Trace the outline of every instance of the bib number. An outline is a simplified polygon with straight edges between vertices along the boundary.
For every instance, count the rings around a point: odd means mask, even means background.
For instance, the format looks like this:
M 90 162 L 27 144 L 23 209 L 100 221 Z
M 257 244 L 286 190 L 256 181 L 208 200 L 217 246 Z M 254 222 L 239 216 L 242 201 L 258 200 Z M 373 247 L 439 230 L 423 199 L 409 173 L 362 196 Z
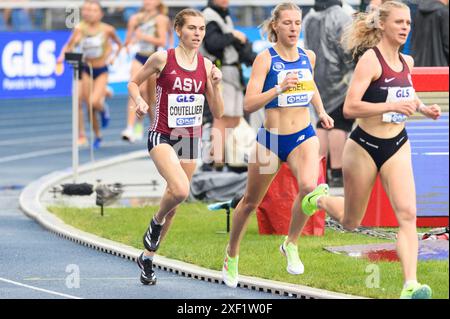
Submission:
M 415 91 L 413 87 L 392 87 L 388 89 L 388 94 L 386 102 L 390 102 L 409 101 L 415 99 Z M 382 115 L 382 121 L 388 123 L 393 123 L 398 124 L 402 123 L 406 121 L 408 117 L 404 114 L 393 112 L 389 112 Z
M 192 127 L 203 125 L 202 124 L 204 101 L 205 97 L 201 94 L 168 94 L 168 124 L 169 128 Z
M 290 70 L 283 70 L 278 73 L 278 86 L 282 83 L 287 76 L 295 76 L 299 79 L 296 87 L 292 88 L 278 96 L 278 107 L 285 107 L 308 106 L 314 94 L 315 89 L 313 80 L 311 72 L 307 69 L 294 69 Z

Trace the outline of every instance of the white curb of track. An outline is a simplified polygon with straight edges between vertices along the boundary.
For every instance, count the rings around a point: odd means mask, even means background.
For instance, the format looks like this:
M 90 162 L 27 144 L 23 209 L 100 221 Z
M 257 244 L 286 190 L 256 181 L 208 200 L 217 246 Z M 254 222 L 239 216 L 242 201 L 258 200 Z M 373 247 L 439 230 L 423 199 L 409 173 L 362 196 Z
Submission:
M 61 181 L 72 175 L 72 169 L 58 171 L 42 177 L 28 185 L 22 192 L 20 196 L 20 206 L 24 213 L 38 222 L 46 229 L 64 238 L 97 250 L 135 261 L 140 254 L 141 250 L 85 232 L 68 225 L 47 210 L 40 202 L 42 194 Z M 302 299 L 350 299 L 358 299 L 363 297 L 349 295 L 293 284 L 268 280 L 254 277 L 240 276 L 239 286 L 245 288 L 257 291 L 262 291 L 283 296 L 290 296 Z M 156 255 L 154 264 L 157 268 L 187 277 L 219 284 L 223 284 L 221 272 L 204 268 L 194 265 Z M 148 156 L 146 151 L 139 151 L 80 167 L 79 174 L 131 160 Z

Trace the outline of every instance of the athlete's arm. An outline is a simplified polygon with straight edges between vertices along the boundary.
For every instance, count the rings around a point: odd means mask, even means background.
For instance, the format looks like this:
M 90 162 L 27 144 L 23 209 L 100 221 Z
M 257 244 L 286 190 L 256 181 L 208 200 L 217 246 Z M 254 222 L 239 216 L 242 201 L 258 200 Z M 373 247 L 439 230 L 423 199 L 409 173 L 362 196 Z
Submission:
M 316 81 L 313 81 L 314 85 L 314 90 L 315 92 L 311 101 L 311 103 L 314 107 L 316 111 L 317 115 L 325 129 L 330 129 L 334 127 L 334 120 L 327 114 L 323 105 L 323 102 L 321 98 L 320 93 L 315 82 Z M 314 70 L 315 66 L 316 55 L 315 54 L 312 50 L 305 50 L 306 55 L 307 54 L 313 70 Z
M 215 119 L 219 119 L 223 116 L 224 108 L 224 103 L 221 91 L 219 86 L 222 78 L 222 74 L 220 70 L 214 65 L 213 65 L 211 61 L 205 58 L 205 67 L 207 71 L 206 97 L 211 112 Z
M 145 34 L 138 28 L 135 33 L 136 33 L 136 38 L 150 43 L 157 47 L 163 47 L 166 45 L 167 37 L 167 24 L 165 19 L 163 15 L 158 15 L 156 18 L 156 32 L 155 36 Z
M 167 51 L 158 51 L 151 55 L 148 59 L 144 65 L 130 81 L 128 84 L 128 91 L 130 96 L 136 105 L 136 113 L 138 117 L 141 117 L 142 115 L 147 113 L 149 106 L 145 101 L 140 94 L 139 86 L 145 81 L 153 75 L 161 72 L 165 65 L 167 60 Z
M 411 101 L 374 103 L 362 101 L 363 96 L 372 81 L 376 80 L 381 76 L 382 70 L 375 53 L 373 50 L 369 50 L 363 54 L 356 66 L 344 104 L 343 112 L 345 118 L 365 118 L 380 115 L 389 112 L 397 112 L 410 116 L 416 111 L 416 101 Z
M 438 119 L 439 118 L 441 114 L 441 110 L 439 106 L 440 105 L 435 104 L 428 106 L 425 105 L 415 93 L 416 104 L 418 105 L 417 110 L 417 111 L 421 113 L 425 116 L 434 120 Z M 414 66 L 414 60 L 411 56 L 402 54 L 402 55 L 406 62 L 408 66 L 411 72 Z
M 109 37 L 115 44 L 116 42 L 117 47 L 116 52 L 115 52 L 113 57 L 109 60 L 108 64 L 114 64 L 114 62 L 117 58 L 123 46 L 121 41 L 116 32 L 116 30 L 113 26 L 109 25 L 108 26 L 107 28 Z
M 57 60 L 58 65 L 64 61 L 64 56 L 66 52 L 71 52 L 76 45 L 80 42 L 82 34 L 81 33 L 81 29 L 78 27 L 76 27 L 69 38 L 65 45 L 63 47 Z
M 138 22 L 138 16 L 139 15 L 136 14 L 132 15 L 127 24 L 127 31 L 125 39 L 124 46 L 126 47 L 127 53 L 129 49 L 128 45 L 129 46 L 132 42 L 133 38 L 133 35 L 136 29 Z

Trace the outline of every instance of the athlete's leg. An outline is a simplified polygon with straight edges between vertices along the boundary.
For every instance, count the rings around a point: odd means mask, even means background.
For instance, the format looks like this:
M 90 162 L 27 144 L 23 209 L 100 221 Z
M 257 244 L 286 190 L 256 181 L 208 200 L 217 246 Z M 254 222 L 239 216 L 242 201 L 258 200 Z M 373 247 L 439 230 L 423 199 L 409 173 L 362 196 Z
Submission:
M 414 180 L 411 159 L 411 152 L 410 143 L 407 142 L 381 167 L 380 173 L 383 186 L 389 198 L 396 215 L 399 225 L 399 229 L 397 239 L 397 253 L 400 259 L 402 265 L 405 281 L 412 280 L 416 280 L 417 263 L 418 253 L 418 238 L 416 228 L 416 196 Z
M 88 96 L 88 92 L 89 88 L 87 87 L 89 86 L 88 77 L 86 80 L 84 75 L 82 75 L 82 79 L 78 81 L 78 92 L 79 96 L 78 111 L 78 122 L 79 136 L 79 140 L 84 139 L 86 138 L 86 134 L 84 121 L 83 104 L 84 102 L 87 106 Z
M 360 146 L 352 140 L 348 139 L 344 148 L 343 157 L 344 196 L 344 198 L 332 196 L 323 196 L 318 199 L 318 207 L 325 210 L 328 214 L 342 224 L 345 229 L 352 230 L 359 226 L 364 216 L 370 196 L 377 174 L 377 169 L 375 164 L 369 154 Z
M 230 239 L 228 247 L 228 255 L 235 258 L 239 253 L 239 246 L 248 224 L 250 214 L 256 209 L 264 197 L 269 187 L 279 168 L 280 162 L 279 158 L 273 153 L 269 151 L 259 143 L 256 143 L 250 158 L 248 169 L 248 179 L 245 194 L 238 204 L 233 214 L 232 226 L 230 234 Z
M 176 212 L 176 210 L 179 205 L 177 205 L 170 211 L 164 216 L 160 214 L 160 210 L 157 214 L 156 217 L 159 221 L 166 219 L 165 220 L 161 235 L 161 242 L 162 242 L 166 235 L 171 225 Z M 197 163 L 196 165 L 197 160 L 181 160 L 180 164 L 188 179 L 190 184 L 192 177 L 196 169 Z M 166 188 L 163 198 L 167 195 L 170 196 L 168 193 L 168 188 Z
M 92 87 L 90 104 L 92 105 L 93 110 L 94 114 L 93 119 L 93 127 L 96 138 L 101 138 L 100 128 L 98 119 L 96 115 L 99 112 L 103 111 L 105 98 L 106 98 L 106 92 L 108 77 L 108 73 L 106 72 L 98 76 L 92 83 Z
M 319 140 L 320 146 L 319 153 L 319 157 L 323 157 L 328 158 L 328 149 L 329 145 L 328 136 L 328 130 L 323 129 L 321 128 L 317 128 L 316 131 L 317 136 Z
M 219 119 L 213 118 L 213 127 L 211 132 L 212 144 L 212 157 L 214 162 L 220 166 L 224 164 L 225 153 L 226 131 L 227 127 L 228 129 L 235 128 L 239 123 L 240 117 L 223 116 L 223 117 Z
M 330 169 L 342 169 L 342 159 L 343 151 L 347 137 L 347 133 L 340 129 L 331 129 L 328 134 L 329 145 L 330 159 Z
M 293 204 L 291 212 L 291 220 L 287 242 L 290 243 L 296 244 L 301 232 L 309 217 L 302 212 L 301 203 L 302 198 L 316 188 L 319 172 L 319 139 L 314 136 L 305 141 L 294 149 L 289 155 L 287 159 L 288 164 L 294 176 L 296 177 L 299 189 L 299 193 L 296 197 Z
M 133 128 L 135 123 L 136 117 L 135 109 L 135 105 L 132 99 L 129 96 L 127 107 L 127 128 Z M 142 66 L 140 62 L 135 59 L 133 59 L 131 63 L 131 71 L 130 78 L 132 78 L 135 76 Z M 141 84 L 140 89 L 141 95 L 142 95 L 145 100 L 147 98 L 143 92 L 146 88 L 146 82 L 145 82 Z

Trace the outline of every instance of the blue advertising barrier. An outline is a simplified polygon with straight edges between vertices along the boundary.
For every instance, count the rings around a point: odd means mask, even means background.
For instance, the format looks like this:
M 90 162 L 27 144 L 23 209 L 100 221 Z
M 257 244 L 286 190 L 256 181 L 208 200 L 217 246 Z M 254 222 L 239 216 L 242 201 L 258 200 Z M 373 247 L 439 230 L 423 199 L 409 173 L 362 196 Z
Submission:
M 71 79 L 72 71 L 70 66 L 66 62 L 61 70 L 57 70 L 56 61 L 61 49 L 70 36 L 70 31 L 61 31 L 47 32 L 38 31 L 34 32 L 0 32 L 0 53 L 1 57 L 0 76 L 0 99 L 6 99 L 13 98 L 58 97 L 71 96 Z M 134 56 L 134 49 L 130 47 L 130 52 L 126 53 L 124 49 L 120 54 L 114 65 L 109 67 L 109 85 L 116 94 L 127 94 L 127 83 L 129 79 L 131 62 Z M 237 28 L 245 33 L 250 41 L 254 43 L 253 48 L 255 52 L 259 52 L 269 46 L 268 42 L 261 39 L 258 28 L 254 27 Z M 124 42 L 125 30 L 118 30 L 118 35 Z M 247 78 L 251 72 L 248 67 L 243 70 Z M 179 42 L 175 34 L 175 46 Z
M 20 98 L 67 96 L 71 94 L 71 72 L 62 72 L 65 70 L 56 70 L 56 64 L 57 56 L 65 42 L 66 42 L 70 33 L 62 31 L 56 32 L 4 32 L 0 33 L 0 53 L 1 57 L 0 76 L 0 98 Z M 69 65 L 65 65 L 66 70 Z

